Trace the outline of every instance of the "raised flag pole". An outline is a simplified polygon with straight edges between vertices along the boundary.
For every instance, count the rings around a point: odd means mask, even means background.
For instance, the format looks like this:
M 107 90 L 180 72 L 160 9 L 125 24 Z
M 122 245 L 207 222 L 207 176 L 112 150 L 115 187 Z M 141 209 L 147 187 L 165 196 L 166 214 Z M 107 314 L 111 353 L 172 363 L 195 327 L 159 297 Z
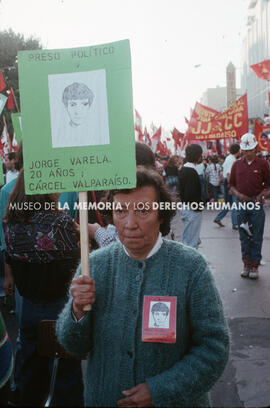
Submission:
M 79 192 L 79 208 L 80 230 L 80 237 L 81 259 L 81 270 L 83 276 L 90 276 L 90 272 L 89 251 L 89 240 L 88 225 L 87 196 L 87 192 Z M 91 311 L 91 304 L 84 306 L 83 311 Z
M 15 94 L 13 90 L 13 88 L 11 88 L 11 90 L 13 98 L 17 111 L 18 113 L 19 111 L 19 109 L 17 101 Z

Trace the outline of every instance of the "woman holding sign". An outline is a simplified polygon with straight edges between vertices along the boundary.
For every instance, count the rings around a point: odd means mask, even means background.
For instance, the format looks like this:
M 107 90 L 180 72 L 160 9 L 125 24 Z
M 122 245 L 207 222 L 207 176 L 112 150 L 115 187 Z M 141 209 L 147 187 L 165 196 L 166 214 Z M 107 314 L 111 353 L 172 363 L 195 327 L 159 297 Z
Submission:
M 72 295 L 57 323 L 57 334 L 62 345 L 72 354 L 89 353 L 85 386 L 85 406 L 93 406 L 188 407 L 209 407 L 208 393 L 222 373 L 228 359 L 229 339 L 220 298 L 205 260 L 196 250 L 176 242 L 162 239 L 169 231 L 171 218 L 174 214 L 172 198 L 161 177 L 156 170 L 138 166 L 137 171 L 137 188 L 128 190 L 116 190 L 111 192 L 110 202 L 114 203 L 113 218 L 120 241 L 92 253 L 90 257 L 91 276 L 82 276 L 80 267 L 71 286 Z M 85 312 L 85 306 L 92 304 L 92 310 Z
M 26 195 L 24 187 L 24 175 L 22 170 L 19 175 L 14 188 L 10 196 L 4 223 L 6 244 L 5 259 L 10 266 L 17 287 L 22 298 L 21 316 L 19 324 L 21 344 L 21 348 L 17 351 L 16 359 L 21 365 L 21 377 L 18 382 L 19 396 L 19 404 L 25 406 L 41 406 L 48 396 L 52 365 L 50 359 L 38 356 L 37 347 L 38 324 L 44 319 L 55 320 L 62 309 L 67 299 L 68 287 L 78 264 L 80 255 L 77 243 L 77 235 L 70 216 L 57 210 L 58 195 Z M 52 406 L 83 406 L 82 398 L 83 388 L 80 361 L 60 359 Z

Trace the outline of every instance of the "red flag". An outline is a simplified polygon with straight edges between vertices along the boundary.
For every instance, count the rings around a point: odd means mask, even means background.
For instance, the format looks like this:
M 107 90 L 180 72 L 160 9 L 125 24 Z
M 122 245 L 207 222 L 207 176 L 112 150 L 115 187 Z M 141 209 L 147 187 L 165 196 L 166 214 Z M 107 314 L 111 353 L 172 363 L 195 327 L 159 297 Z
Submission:
M 0 92 L 4 90 L 6 87 L 6 86 L 2 72 L 0 70 Z
M 140 128 L 135 129 L 137 130 L 138 134 L 138 139 L 140 142 L 144 142 L 144 137 L 142 132 Z
M 257 150 L 262 151 L 270 151 L 270 126 L 262 126 L 259 122 L 255 120 L 254 133 L 255 136 L 258 142 Z
M 170 156 L 172 155 L 172 153 L 170 149 L 168 148 L 166 140 L 164 143 L 166 150 L 166 154 Z
M 168 154 L 167 149 L 167 147 L 159 140 L 157 144 L 156 153 L 158 153 L 163 156 L 166 156 Z
M 157 130 L 152 136 L 152 140 L 155 140 L 160 141 L 161 137 L 161 131 L 162 133 L 161 125 Z
M 261 62 L 257 64 L 254 64 L 250 66 L 259 78 L 268 81 L 270 81 L 270 59 Z
M 179 131 L 177 130 L 179 129 L 174 128 L 172 132 L 171 130 L 172 137 L 174 141 L 174 145 L 176 152 L 179 145 L 180 148 L 181 146 L 181 141 L 183 140 L 184 136 L 184 134 Z
M 153 152 L 156 152 L 157 151 L 158 143 L 160 142 L 162 130 L 161 125 L 152 136 L 151 139 L 151 144 Z
M 13 94 L 13 90 L 11 89 L 8 97 L 7 104 L 7 108 L 11 110 L 15 108 Z
M 7 151 L 10 152 L 12 151 L 12 146 L 10 138 L 8 131 L 8 129 L 5 117 L 3 114 L 3 119 L 4 125 L 3 134 L 5 129 L 6 141 L 6 146 L 3 147 L 6 147 Z
M 135 110 L 135 130 L 139 131 L 138 130 L 139 128 L 142 132 L 142 119 L 140 115 L 136 109 Z
M 144 141 L 147 145 L 151 146 L 151 139 L 149 133 L 147 132 L 147 128 L 145 125 L 144 134 Z

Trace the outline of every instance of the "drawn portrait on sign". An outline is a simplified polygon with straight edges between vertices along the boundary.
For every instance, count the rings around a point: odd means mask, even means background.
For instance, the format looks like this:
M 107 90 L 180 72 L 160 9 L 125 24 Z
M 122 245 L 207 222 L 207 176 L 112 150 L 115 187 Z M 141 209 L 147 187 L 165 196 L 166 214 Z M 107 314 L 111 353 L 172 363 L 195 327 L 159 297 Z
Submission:
M 52 146 L 54 148 L 89 146 L 105 145 L 110 143 L 108 116 L 106 81 L 106 72 L 103 68 L 99 70 L 75 73 L 48 75 L 50 111 Z
M 149 328 L 163 328 L 167 329 L 169 328 L 170 320 L 170 302 L 155 302 L 151 301 L 150 305 L 149 314 Z

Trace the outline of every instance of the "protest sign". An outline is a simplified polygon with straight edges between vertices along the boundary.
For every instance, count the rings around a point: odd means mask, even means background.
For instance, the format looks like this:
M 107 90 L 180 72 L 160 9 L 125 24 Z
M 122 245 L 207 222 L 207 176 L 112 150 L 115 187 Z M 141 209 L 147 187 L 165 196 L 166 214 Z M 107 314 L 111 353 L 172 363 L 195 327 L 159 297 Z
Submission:
M 0 115 L 1 115 L 5 105 L 8 98 L 4 95 L 0 93 Z
M 133 114 L 130 47 L 128 40 L 113 43 L 72 49 L 25 51 L 19 52 L 18 58 L 22 121 L 23 121 L 23 144 L 25 183 L 26 194 L 42 194 L 78 191 L 80 204 L 87 203 L 87 191 L 134 188 L 136 184 L 135 144 Z M 82 274 L 89 275 L 89 244 L 87 211 L 80 208 L 80 235 Z
M 59 192 L 119 189 L 136 187 L 135 162 L 135 149 L 132 94 L 130 48 L 128 39 L 114 43 L 78 48 L 54 50 L 21 51 L 18 56 L 22 119 L 23 123 L 23 148 L 26 194 L 45 194 Z
M 21 113 L 12 113 L 11 116 L 11 118 L 14 130 L 16 137 L 17 142 L 19 145 L 19 143 L 22 138 L 22 122 Z

